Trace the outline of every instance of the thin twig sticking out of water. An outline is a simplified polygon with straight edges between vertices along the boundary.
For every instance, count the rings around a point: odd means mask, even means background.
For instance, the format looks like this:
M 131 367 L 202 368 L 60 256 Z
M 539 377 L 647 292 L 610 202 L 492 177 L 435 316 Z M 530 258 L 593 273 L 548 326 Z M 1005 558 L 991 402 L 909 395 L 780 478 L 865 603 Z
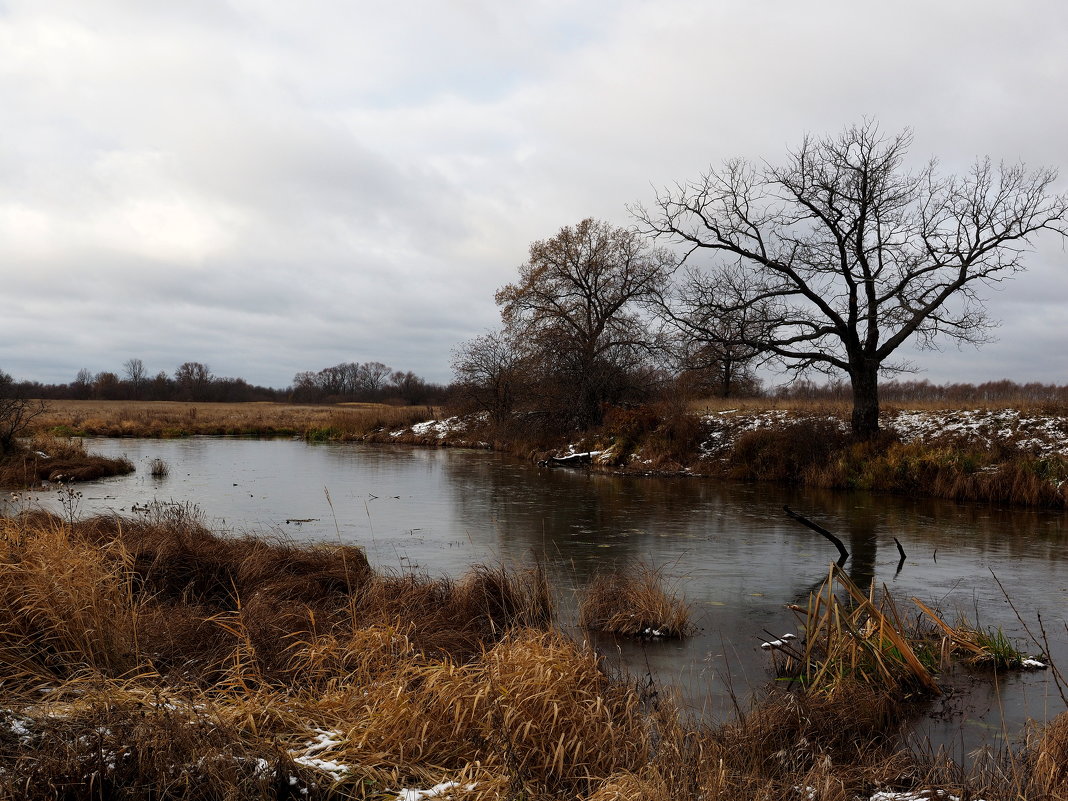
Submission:
M 332 517 L 335 527 L 337 537 L 339 544 L 343 544 L 338 521 L 329 491 L 328 487 L 324 487 L 324 493 L 329 507 L 331 511 Z
M 1010 607 L 1028 635 L 1037 646 L 1042 647 L 1055 680 L 1055 685 L 1063 703 L 1068 707 L 1068 698 L 1065 693 L 1065 680 L 1050 654 L 1050 648 L 1047 636 L 1041 618 L 1041 614 L 1036 611 L 1041 634 L 1041 639 L 1035 636 L 1015 605 L 1002 584 L 991 568 L 990 572 Z

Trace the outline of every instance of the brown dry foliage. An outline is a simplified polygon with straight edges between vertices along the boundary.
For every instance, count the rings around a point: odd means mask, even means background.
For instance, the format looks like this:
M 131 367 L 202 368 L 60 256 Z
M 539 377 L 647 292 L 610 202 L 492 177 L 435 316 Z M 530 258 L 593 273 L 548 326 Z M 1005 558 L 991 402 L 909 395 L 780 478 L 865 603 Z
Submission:
M 690 609 L 682 599 L 665 587 L 662 572 L 647 565 L 639 565 L 627 571 L 596 575 L 586 588 L 580 601 L 580 627 L 628 636 L 642 636 L 683 637 L 693 632 L 693 626 L 690 620 Z
M 846 446 L 849 436 L 832 420 L 822 418 L 800 419 L 780 428 L 758 429 L 742 433 L 734 442 L 729 458 L 729 472 L 732 477 L 748 480 L 767 480 L 791 483 L 806 483 L 814 470 L 826 464 L 834 454 Z
M 19 488 L 33 487 L 43 481 L 61 482 L 65 483 L 85 481 L 134 472 L 134 465 L 124 457 L 114 458 L 104 457 L 87 452 L 79 440 L 38 436 L 24 447 L 10 453 L 0 462 L 0 486 Z
M 811 467 L 804 476 L 804 482 L 813 486 L 875 490 L 906 494 L 918 494 L 961 501 L 975 501 L 1058 508 L 1063 508 L 1068 500 L 1062 480 L 1068 469 L 1061 457 L 1040 457 L 1019 449 L 1008 443 L 981 445 L 959 438 L 944 437 L 928 441 L 904 443 L 887 434 L 875 442 L 854 444 L 840 449 L 822 463 Z
M 814 798 L 840 801 L 881 786 L 961 788 L 959 771 L 921 772 L 896 737 L 905 707 L 877 688 L 843 684 L 835 694 L 774 692 L 734 721 L 714 728 L 689 722 L 665 692 L 654 698 L 604 671 L 594 650 L 549 628 L 547 592 L 542 574 L 481 567 L 456 582 L 379 574 L 355 550 L 220 538 L 203 528 L 189 507 L 161 507 L 143 519 L 100 517 L 70 522 L 39 511 L 0 520 L 0 799 L 267 799 L 396 798 L 400 788 L 456 783 L 439 797 L 459 799 L 657 799 L 717 801 L 797 797 L 797 788 L 813 788 Z M 1014 779 L 1018 788 L 1034 787 L 1063 799 L 1066 725 L 1054 723 Z M 982 777 L 968 787 L 995 786 Z
M 1037 792 L 1037 797 L 1047 798 L 1051 801 L 1068 801 L 1068 712 L 1062 712 L 1047 725 L 1040 735 L 1031 755 L 1031 780 Z

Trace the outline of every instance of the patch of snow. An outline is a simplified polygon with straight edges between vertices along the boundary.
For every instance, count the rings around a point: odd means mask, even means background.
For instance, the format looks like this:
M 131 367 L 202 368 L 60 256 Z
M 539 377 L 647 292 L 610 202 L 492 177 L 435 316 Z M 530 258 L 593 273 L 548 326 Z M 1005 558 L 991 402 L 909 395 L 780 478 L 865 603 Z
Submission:
M 783 648 L 792 640 L 797 639 L 797 635 L 790 633 L 782 635 L 780 639 L 762 643 L 760 647 L 766 650 Z
M 270 767 L 270 763 L 265 759 L 261 758 L 255 758 L 253 761 L 253 776 L 258 779 L 264 779 L 269 778 L 274 774 Z
M 451 433 L 462 430 L 465 428 L 459 416 L 454 416 L 441 420 L 431 420 L 419 423 L 413 424 L 409 430 L 413 434 L 420 436 L 435 436 L 439 439 L 442 439 Z M 400 434 L 391 434 L 391 436 L 396 436 Z
M 879 791 L 870 796 L 870 801 L 960 801 L 959 797 L 940 789 L 930 790 L 908 791 L 903 792 L 887 791 Z
M 339 762 L 312 757 L 302 756 L 298 756 L 293 758 L 293 762 L 309 767 L 313 768 L 327 774 L 335 782 L 339 782 L 348 774 L 351 769 L 350 767 Z
M 1022 667 L 1033 669 L 1047 669 L 1048 665 L 1038 660 L 1031 658 L 1024 658 L 1021 663 Z
M 9 730 L 18 737 L 22 743 L 26 743 L 33 734 L 31 727 L 34 721 L 29 718 L 9 712 L 11 716 L 7 723 Z
M 460 786 L 458 781 L 449 781 L 436 785 L 429 789 L 424 790 L 414 789 L 401 789 L 398 795 L 396 801 L 422 801 L 422 799 L 431 798 L 441 795 L 449 790 Z M 468 792 L 472 791 L 476 785 L 472 783 L 465 786 L 463 789 Z
M 315 736 L 304 744 L 303 752 L 298 755 L 293 755 L 299 752 L 290 752 L 294 762 L 326 773 L 335 782 L 339 782 L 351 771 L 350 767 L 337 761 L 321 758 L 315 755 L 342 744 L 345 736 L 340 732 L 323 729 L 314 729 Z

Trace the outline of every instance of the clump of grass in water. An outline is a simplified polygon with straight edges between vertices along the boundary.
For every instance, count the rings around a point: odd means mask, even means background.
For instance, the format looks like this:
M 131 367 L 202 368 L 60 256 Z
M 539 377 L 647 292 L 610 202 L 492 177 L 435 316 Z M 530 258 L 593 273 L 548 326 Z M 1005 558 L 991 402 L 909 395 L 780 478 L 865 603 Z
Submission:
M 803 612 L 802 626 L 805 634 L 801 644 L 773 650 L 778 675 L 799 680 L 807 692 L 834 696 L 841 687 L 859 684 L 879 689 L 892 697 L 904 698 L 916 694 L 940 694 L 940 689 L 933 676 L 935 657 L 927 648 L 927 643 L 912 636 L 903 625 L 891 598 L 885 592 L 877 604 L 873 588 L 866 594 L 836 565 L 831 565 L 827 580 L 810 598 L 807 609 L 795 611 Z
M 580 603 L 580 627 L 627 636 L 666 637 L 678 638 L 687 636 L 694 630 L 688 605 L 672 591 L 665 589 L 662 572 L 647 565 L 639 565 L 630 572 L 624 573 L 598 574 L 587 586 Z
M 169 474 L 169 466 L 166 461 L 159 457 L 154 457 L 150 463 L 150 473 L 153 478 L 160 479 L 166 478 Z
M 971 625 L 966 618 L 961 617 L 953 627 L 947 624 L 939 615 L 917 599 L 912 600 L 943 634 L 946 645 L 952 651 L 965 654 L 967 662 L 975 666 L 997 669 L 1019 669 L 1027 667 L 1045 667 L 1041 663 L 1027 658 L 1004 633 L 1000 628 L 990 628 L 984 629 Z

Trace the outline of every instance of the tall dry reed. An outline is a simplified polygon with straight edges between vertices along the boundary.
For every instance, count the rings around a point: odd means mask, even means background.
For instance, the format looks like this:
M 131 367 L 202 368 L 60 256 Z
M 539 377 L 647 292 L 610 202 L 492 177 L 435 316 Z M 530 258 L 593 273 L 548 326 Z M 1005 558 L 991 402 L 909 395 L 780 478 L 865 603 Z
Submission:
M 924 768 L 898 738 L 904 706 L 879 685 L 838 677 L 829 693 L 814 679 L 805 692 L 771 692 L 734 720 L 715 726 L 693 722 L 671 699 L 669 690 L 649 694 L 628 679 L 608 675 L 594 649 L 551 628 L 544 575 L 482 567 L 457 581 L 379 574 L 353 549 L 218 537 L 204 528 L 191 507 L 162 506 L 140 518 L 100 517 L 77 521 L 34 512 L 0 521 L 0 799 L 313 799 L 396 799 L 403 788 L 437 789 L 437 797 L 459 799 L 670 799 L 674 801 L 801 798 L 854 799 L 879 788 L 1017 788 L 1019 797 L 1064 797 L 1064 726 L 1057 722 L 998 779 Z M 813 639 L 832 608 L 873 643 L 889 637 L 872 608 L 892 620 L 869 596 L 847 592 L 853 606 L 828 600 L 814 611 Z M 825 645 L 821 651 L 838 654 L 844 646 Z

